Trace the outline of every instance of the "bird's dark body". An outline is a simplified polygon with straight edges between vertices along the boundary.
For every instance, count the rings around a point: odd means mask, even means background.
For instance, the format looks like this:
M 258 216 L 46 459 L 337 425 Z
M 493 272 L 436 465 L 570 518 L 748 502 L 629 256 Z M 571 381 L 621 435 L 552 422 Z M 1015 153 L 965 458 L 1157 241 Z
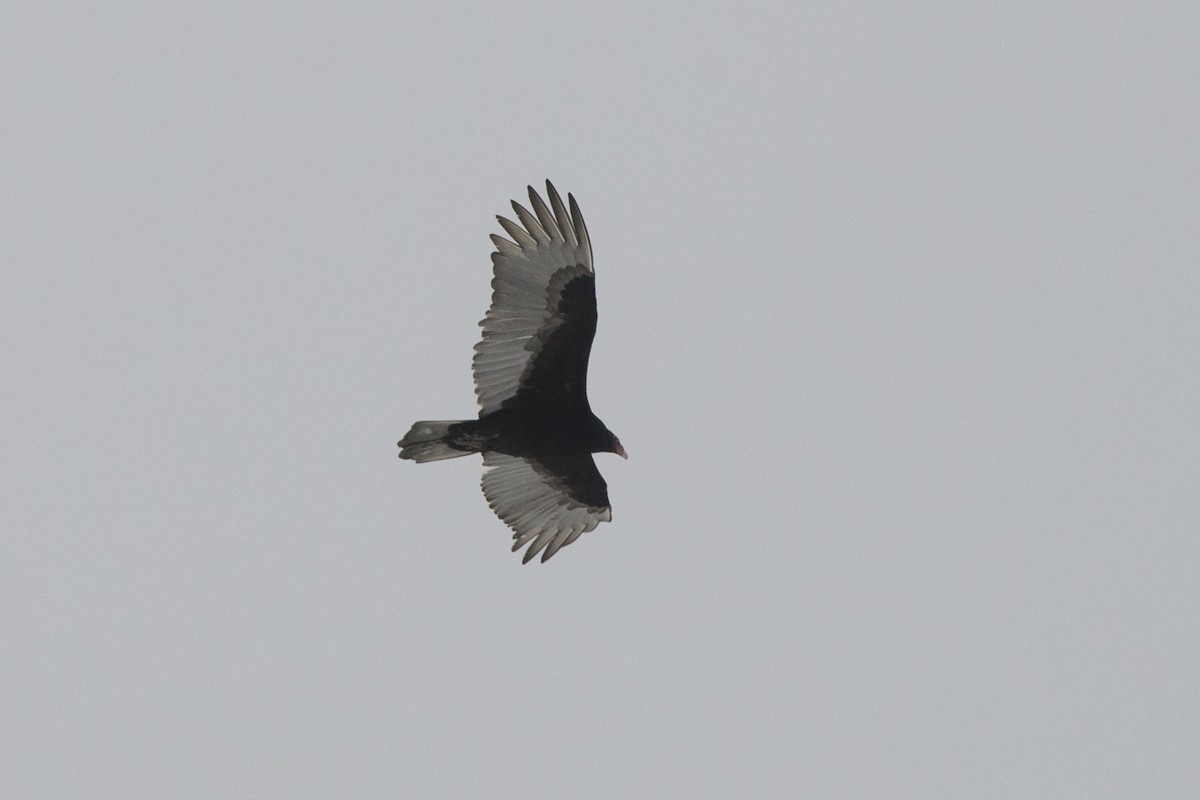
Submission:
M 515 456 L 543 456 L 547 451 L 587 454 L 606 452 L 610 445 L 611 435 L 601 421 L 586 407 L 578 413 L 544 413 L 542 409 L 535 410 L 523 409 L 518 406 L 504 408 L 475 420 L 467 420 L 451 426 L 448 443 L 453 447 L 469 452 L 498 452 Z
M 448 445 L 467 452 L 494 452 L 531 459 L 553 470 L 566 471 L 568 466 L 593 453 L 605 452 L 610 448 L 611 435 L 601 421 L 586 407 L 579 416 L 556 413 L 532 413 L 519 407 L 502 409 L 477 420 L 467 420 L 450 427 Z M 607 487 L 601 481 L 597 486 L 594 481 L 589 484 L 579 480 L 575 500 L 596 506 L 608 506 Z

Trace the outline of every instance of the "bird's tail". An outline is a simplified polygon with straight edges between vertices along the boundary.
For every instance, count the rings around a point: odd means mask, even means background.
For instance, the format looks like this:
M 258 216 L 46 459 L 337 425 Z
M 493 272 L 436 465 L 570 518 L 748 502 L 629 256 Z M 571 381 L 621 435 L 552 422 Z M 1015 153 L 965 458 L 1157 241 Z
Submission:
M 473 451 L 450 445 L 451 427 L 460 425 L 464 420 L 444 420 L 442 421 L 417 421 L 397 445 L 401 448 L 400 458 L 412 460 L 419 463 L 453 458 L 468 455 Z

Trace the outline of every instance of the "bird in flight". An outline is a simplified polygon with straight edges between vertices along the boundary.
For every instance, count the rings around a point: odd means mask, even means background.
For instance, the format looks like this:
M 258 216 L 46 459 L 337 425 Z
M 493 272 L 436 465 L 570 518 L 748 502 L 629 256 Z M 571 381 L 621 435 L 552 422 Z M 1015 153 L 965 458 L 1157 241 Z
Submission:
M 481 322 L 482 338 L 474 347 L 473 373 L 480 410 L 477 420 L 417 421 L 399 443 L 400 457 L 420 463 L 482 453 L 485 472 L 480 485 L 491 508 L 514 532 L 514 552 L 528 545 L 522 561 L 526 564 L 540 552 L 543 562 L 612 515 L 606 485 L 591 455 L 607 451 L 628 458 L 618 438 L 592 413 L 586 394 L 587 366 L 597 320 L 592 248 L 584 220 L 572 194 L 565 205 L 552 184 L 546 181 L 548 206 L 532 187 L 527 188 L 532 211 L 513 200 L 517 222 L 497 216 L 500 225 L 511 239 L 494 234 L 492 304 Z

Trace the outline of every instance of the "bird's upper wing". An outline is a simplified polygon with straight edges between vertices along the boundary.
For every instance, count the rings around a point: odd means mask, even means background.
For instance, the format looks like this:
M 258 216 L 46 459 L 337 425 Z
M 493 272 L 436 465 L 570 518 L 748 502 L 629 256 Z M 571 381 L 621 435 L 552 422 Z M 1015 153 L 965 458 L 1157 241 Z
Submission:
M 568 195 L 569 213 L 551 182 L 545 183 L 550 206 L 529 186 L 530 211 L 514 201 L 512 205 L 520 224 L 499 216 L 498 221 L 512 239 L 491 235 L 497 251 L 492 254 L 494 276 L 492 303 L 480 325 L 483 329 L 482 340 L 474 347 L 473 372 L 482 416 L 498 410 L 520 392 L 524 400 L 554 404 L 566 400 L 586 402 L 586 376 L 588 359 L 596 325 L 596 308 L 591 246 L 584 220 L 572 195 Z
M 514 552 L 529 544 L 522 561 L 526 563 L 544 549 L 542 561 L 546 561 L 559 549 L 575 541 L 582 533 L 593 530 L 601 521 L 612 521 L 606 485 L 590 454 L 582 453 L 558 456 L 518 457 L 489 451 L 483 456 L 484 466 L 489 468 L 482 477 L 482 488 L 490 506 L 500 518 L 514 530 Z

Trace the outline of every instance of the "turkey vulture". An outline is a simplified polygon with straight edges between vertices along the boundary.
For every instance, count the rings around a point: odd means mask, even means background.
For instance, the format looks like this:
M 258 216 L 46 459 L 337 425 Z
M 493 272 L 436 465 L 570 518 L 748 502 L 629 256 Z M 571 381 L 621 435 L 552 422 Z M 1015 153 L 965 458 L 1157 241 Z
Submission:
M 541 552 L 543 562 L 612 515 L 605 483 L 590 454 L 607 451 L 628 458 L 620 442 L 592 412 L 586 394 L 587 366 L 597 320 L 592 251 L 587 229 L 573 195 L 568 194 L 569 213 L 551 182 L 545 182 L 549 207 L 532 187 L 527 187 L 532 213 L 514 200 L 512 206 L 520 224 L 500 216 L 496 218 L 512 240 L 494 234 L 492 303 L 480 325 L 484 329 L 473 359 L 473 373 L 480 410 L 477 420 L 417 421 L 399 443 L 401 458 L 423 463 L 481 452 L 486 471 L 480 484 L 492 510 L 514 530 L 514 552 L 527 545 L 523 564 Z

